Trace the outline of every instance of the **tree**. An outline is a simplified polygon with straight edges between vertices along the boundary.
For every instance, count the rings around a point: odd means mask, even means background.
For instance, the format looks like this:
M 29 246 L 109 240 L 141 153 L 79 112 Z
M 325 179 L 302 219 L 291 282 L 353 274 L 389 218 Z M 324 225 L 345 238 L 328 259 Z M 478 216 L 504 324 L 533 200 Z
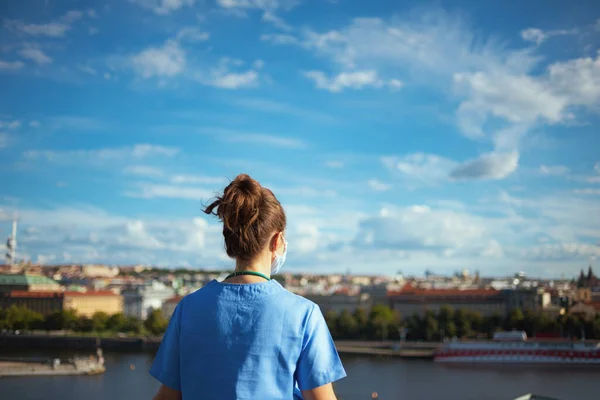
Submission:
M 358 325 L 353 315 L 347 310 L 343 310 L 338 317 L 336 327 L 337 333 L 339 338 L 346 339 L 353 339 L 357 337 L 358 329 Z
M 357 324 L 357 328 L 358 330 L 357 335 L 357 339 L 367 339 L 368 335 L 368 316 L 366 312 L 363 308 L 357 308 L 353 314 L 353 316 Z
M 41 314 L 23 307 L 19 307 L 15 305 L 12 305 L 3 312 L 3 320 L 2 325 L 6 328 L 13 330 L 24 329 L 34 329 L 42 327 L 43 318 Z
M 83 332 L 91 332 L 93 329 L 93 320 L 85 316 L 80 316 L 77 320 L 75 324 L 74 330 L 76 331 Z
M 142 321 L 134 317 L 130 316 L 126 317 L 122 328 L 122 330 L 125 332 L 133 334 L 138 334 L 142 333 L 144 327 Z
M 168 325 L 168 321 L 163 315 L 160 309 L 153 309 L 144 322 L 144 326 L 147 330 L 153 334 L 157 335 L 163 333 L 166 329 Z
M 91 322 L 92 320 L 92 327 L 94 331 L 102 331 L 106 330 L 107 323 L 109 319 L 109 317 L 107 313 L 100 311 L 98 311 L 92 315 Z
M 400 324 L 400 316 L 389 307 L 384 305 L 374 305 L 369 315 L 368 327 L 369 339 L 380 340 L 386 340 L 388 337 L 389 331 L 396 334 Z
M 324 318 L 328 327 L 329 331 L 333 338 L 338 338 L 337 325 L 337 318 L 338 316 L 336 312 L 332 310 L 329 310 L 329 311 L 325 313 Z
M 447 305 L 443 305 L 438 312 L 438 319 L 439 327 L 441 334 L 445 337 L 452 337 L 456 335 L 456 326 L 454 322 L 454 312 L 453 308 Z
M 463 337 L 467 336 L 471 334 L 471 322 L 467 313 L 464 309 L 460 309 L 455 312 L 454 317 L 454 321 L 456 325 L 457 333 L 458 337 Z
M 524 330 L 524 321 L 525 317 L 521 309 L 518 308 L 511 311 L 507 317 L 505 325 L 507 330 Z
M 47 330 L 71 330 L 75 328 L 78 318 L 76 314 L 73 310 L 60 310 L 62 311 L 57 311 L 47 316 L 44 321 L 44 328 Z
M 116 331 L 114 332 L 123 331 L 124 327 L 126 323 L 126 318 L 123 313 L 116 313 L 118 314 L 111 315 L 108 319 L 105 326 L 107 330 Z
M 427 341 L 432 341 L 439 337 L 439 326 L 438 322 L 433 313 L 428 313 L 425 317 L 424 326 L 424 339 Z

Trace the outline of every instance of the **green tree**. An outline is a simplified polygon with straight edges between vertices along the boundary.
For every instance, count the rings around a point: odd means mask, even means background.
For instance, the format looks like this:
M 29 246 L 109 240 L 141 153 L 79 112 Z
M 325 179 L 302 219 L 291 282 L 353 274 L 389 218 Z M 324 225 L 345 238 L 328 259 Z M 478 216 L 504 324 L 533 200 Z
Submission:
M 455 311 L 454 317 L 454 321 L 456 325 L 457 332 L 457 336 L 462 338 L 471 334 L 471 322 L 469 318 L 468 313 L 464 309 L 460 309 Z
M 157 309 L 153 309 L 150 313 L 147 318 L 144 322 L 144 326 L 146 330 L 155 335 L 159 334 L 164 333 L 168 325 L 168 321 L 163 315 L 161 310 Z
M 521 309 L 518 308 L 511 311 L 507 317 L 505 327 L 508 330 L 524 330 L 524 323 L 525 317 Z
M 340 314 L 337 319 L 336 330 L 339 338 L 344 339 L 356 339 L 358 335 L 358 325 L 353 315 L 347 310 L 343 310 Z
M 333 338 L 338 338 L 339 336 L 337 330 L 337 321 L 338 315 L 335 311 L 331 310 L 329 310 L 329 311 L 325 313 L 324 318 L 328 327 L 329 331 Z
M 494 333 L 502 329 L 503 319 L 498 313 L 492 315 L 484 318 L 483 326 L 482 331 L 488 335 L 489 338 L 493 337 Z
M 592 338 L 598 340 L 600 340 L 600 314 L 598 314 L 593 322 L 592 333 Z
M 431 341 L 436 340 L 439 336 L 439 326 L 438 322 L 433 313 L 429 312 L 425 315 L 424 324 L 424 339 L 427 341 Z
M 91 332 L 93 329 L 93 320 L 85 316 L 79 316 L 75 324 L 74 330 L 76 331 L 83 332 Z
M 390 332 L 397 334 L 397 331 L 400 325 L 400 316 L 390 308 L 384 305 L 375 305 L 370 311 L 368 324 L 369 328 L 368 331 L 370 339 L 377 340 L 387 340 Z
M 141 334 L 143 331 L 144 327 L 142 321 L 134 317 L 130 316 L 126 317 L 125 318 L 124 323 L 122 327 L 122 331 L 133 334 Z
M 106 313 L 101 311 L 97 311 L 99 312 L 94 313 L 91 318 L 93 330 L 99 332 L 106 330 L 107 326 L 107 323 L 109 319 L 109 315 Z
M 107 321 L 105 325 L 107 330 L 116 331 L 114 332 L 124 331 L 124 329 L 126 322 L 126 318 L 123 313 L 118 313 L 110 316 Z
M 12 330 L 25 329 L 36 329 L 42 327 L 43 318 L 41 314 L 23 307 L 19 307 L 15 305 L 12 305 L 4 311 L 3 316 L 4 320 L 3 325 L 7 328 Z
M 62 311 L 57 311 L 47 316 L 44 321 L 44 328 L 47 330 L 72 330 L 76 328 L 78 318 L 76 313 L 72 310 L 60 310 Z
M 359 308 L 354 311 L 353 315 L 356 322 L 358 331 L 357 334 L 357 339 L 367 339 L 368 335 L 368 315 L 364 308 Z
M 438 312 L 437 316 L 440 330 L 444 337 L 452 337 L 456 335 L 456 326 L 454 322 L 454 312 L 453 308 L 447 305 L 443 305 Z

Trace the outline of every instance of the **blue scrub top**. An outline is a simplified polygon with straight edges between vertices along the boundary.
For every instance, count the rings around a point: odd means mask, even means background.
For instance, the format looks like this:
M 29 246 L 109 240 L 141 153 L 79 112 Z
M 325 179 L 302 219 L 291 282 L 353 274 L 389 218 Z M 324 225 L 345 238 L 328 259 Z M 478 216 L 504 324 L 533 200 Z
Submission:
M 168 387 L 181 391 L 184 400 L 199 399 L 253 399 L 270 400 L 293 399 L 300 396 L 299 390 L 312 389 L 345 377 L 345 372 L 322 314 L 318 306 L 306 299 L 287 291 L 275 280 L 249 284 L 237 284 L 221 283 L 214 280 L 203 288 L 183 298 L 175 310 L 150 371 L 151 375 Z

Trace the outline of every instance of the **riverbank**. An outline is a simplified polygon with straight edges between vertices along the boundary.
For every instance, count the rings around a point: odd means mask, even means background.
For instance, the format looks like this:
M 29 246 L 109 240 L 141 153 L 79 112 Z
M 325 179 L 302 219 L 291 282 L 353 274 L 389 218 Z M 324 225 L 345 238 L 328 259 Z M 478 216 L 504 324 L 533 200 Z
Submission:
M 89 357 L 76 357 L 65 359 L 54 358 L 42 359 L 31 359 L 16 357 L 4 357 L 0 358 L 0 377 L 19 376 L 49 376 L 72 375 L 97 375 L 105 372 L 104 359 L 101 349 L 97 349 L 97 356 L 90 355 Z
M 130 337 L 126 338 L 112 337 L 72 336 L 40 335 L 5 335 L 0 337 L 0 351 L 28 349 L 39 350 L 65 350 L 94 351 L 99 348 L 108 351 L 151 352 L 156 352 L 161 342 L 161 338 Z M 440 343 L 405 342 L 399 347 L 398 342 L 386 341 L 377 342 L 365 341 L 346 341 L 340 340 L 336 342 L 337 351 L 343 354 L 359 354 L 414 358 L 432 358 L 434 352 Z

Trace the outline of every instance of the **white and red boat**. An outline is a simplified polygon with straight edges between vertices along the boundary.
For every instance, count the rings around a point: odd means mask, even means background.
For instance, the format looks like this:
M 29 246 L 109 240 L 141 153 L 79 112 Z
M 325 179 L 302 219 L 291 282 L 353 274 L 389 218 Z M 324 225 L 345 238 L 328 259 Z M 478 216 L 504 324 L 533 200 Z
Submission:
M 471 341 L 465 342 L 453 341 L 444 345 L 437 350 L 434 356 L 435 362 L 460 363 L 540 363 L 573 364 L 600 364 L 600 344 L 581 341 L 555 341 L 527 340 L 526 332 L 498 332 L 494 337 L 494 341 Z

